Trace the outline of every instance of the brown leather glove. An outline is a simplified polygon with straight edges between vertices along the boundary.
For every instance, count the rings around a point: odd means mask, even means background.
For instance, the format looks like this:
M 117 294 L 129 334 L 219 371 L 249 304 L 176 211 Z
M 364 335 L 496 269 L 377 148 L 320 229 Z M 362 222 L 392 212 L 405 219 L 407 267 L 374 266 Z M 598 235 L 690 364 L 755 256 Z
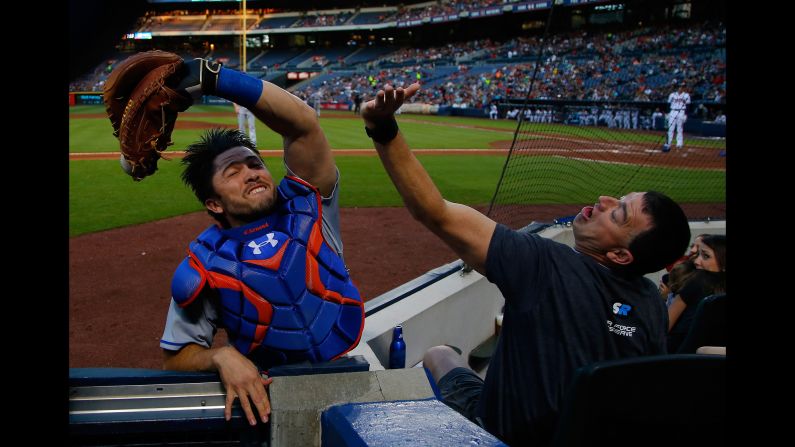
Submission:
M 185 75 L 183 59 L 175 54 L 158 50 L 137 53 L 122 62 L 111 73 L 104 86 L 103 97 L 107 113 L 114 129 L 113 134 L 119 139 L 122 156 L 122 165 L 127 173 L 137 181 L 156 172 L 157 162 L 161 155 L 172 142 L 171 137 L 178 113 L 184 111 L 193 103 L 193 99 L 185 90 L 176 88 Z

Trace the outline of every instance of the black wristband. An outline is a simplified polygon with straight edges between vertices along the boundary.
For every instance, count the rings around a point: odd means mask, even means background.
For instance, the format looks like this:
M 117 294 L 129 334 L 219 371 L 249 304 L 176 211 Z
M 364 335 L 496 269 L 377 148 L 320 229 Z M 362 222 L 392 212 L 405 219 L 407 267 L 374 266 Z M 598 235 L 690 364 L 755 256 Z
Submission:
M 216 95 L 219 75 L 223 64 L 219 62 L 214 62 L 207 60 L 202 60 L 200 81 L 204 94 L 212 95 Z
M 375 123 L 375 128 L 371 130 L 371 129 L 365 126 L 365 130 L 367 135 L 376 142 L 382 144 L 386 144 L 392 141 L 397 135 L 399 129 L 396 121 L 394 117 L 386 120 Z

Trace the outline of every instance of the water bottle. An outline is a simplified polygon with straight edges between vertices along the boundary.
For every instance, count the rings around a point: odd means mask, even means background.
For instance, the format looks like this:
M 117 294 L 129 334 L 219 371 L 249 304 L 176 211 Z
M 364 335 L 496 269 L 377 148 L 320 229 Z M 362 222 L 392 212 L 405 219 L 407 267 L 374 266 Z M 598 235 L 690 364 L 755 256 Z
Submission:
M 403 339 L 402 329 L 402 325 L 396 325 L 393 330 L 393 337 L 390 345 L 389 360 L 389 369 L 398 369 L 405 368 L 405 363 L 406 345 Z

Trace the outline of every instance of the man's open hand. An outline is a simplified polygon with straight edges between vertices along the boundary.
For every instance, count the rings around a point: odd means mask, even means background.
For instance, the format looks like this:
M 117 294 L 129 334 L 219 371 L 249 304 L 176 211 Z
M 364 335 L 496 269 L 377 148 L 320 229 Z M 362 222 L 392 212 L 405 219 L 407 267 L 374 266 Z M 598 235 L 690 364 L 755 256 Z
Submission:
M 403 104 L 407 100 L 413 96 L 420 90 L 420 83 L 415 83 L 404 89 L 403 87 L 394 88 L 388 84 L 383 89 L 378 91 L 375 98 L 366 102 L 363 106 L 361 110 L 362 117 L 369 126 L 367 127 L 373 127 L 377 122 L 386 120 L 392 118 L 394 114 Z

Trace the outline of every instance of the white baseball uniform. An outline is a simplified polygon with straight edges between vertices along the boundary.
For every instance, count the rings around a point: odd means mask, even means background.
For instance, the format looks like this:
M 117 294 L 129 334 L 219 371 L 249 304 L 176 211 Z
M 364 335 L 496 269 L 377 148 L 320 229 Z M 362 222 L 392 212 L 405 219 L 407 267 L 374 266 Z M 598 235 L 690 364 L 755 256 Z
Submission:
M 494 119 L 494 120 L 498 119 L 498 109 L 496 105 L 492 104 L 490 107 L 490 110 L 489 115 L 490 119 Z
M 235 104 L 235 109 L 237 113 L 238 122 L 239 130 L 244 133 L 248 130 L 248 135 L 255 147 L 257 143 L 256 134 L 256 118 L 251 111 L 244 107 Z
M 679 148 L 683 147 L 683 125 L 686 121 L 686 108 L 689 103 L 690 105 L 690 95 L 685 92 L 674 92 L 669 95 L 668 100 L 670 107 L 670 111 L 668 117 L 668 126 L 667 143 L 670 147 L 673 138 L 674 128 L 676 128 L 677 136 L 676 146 Z

